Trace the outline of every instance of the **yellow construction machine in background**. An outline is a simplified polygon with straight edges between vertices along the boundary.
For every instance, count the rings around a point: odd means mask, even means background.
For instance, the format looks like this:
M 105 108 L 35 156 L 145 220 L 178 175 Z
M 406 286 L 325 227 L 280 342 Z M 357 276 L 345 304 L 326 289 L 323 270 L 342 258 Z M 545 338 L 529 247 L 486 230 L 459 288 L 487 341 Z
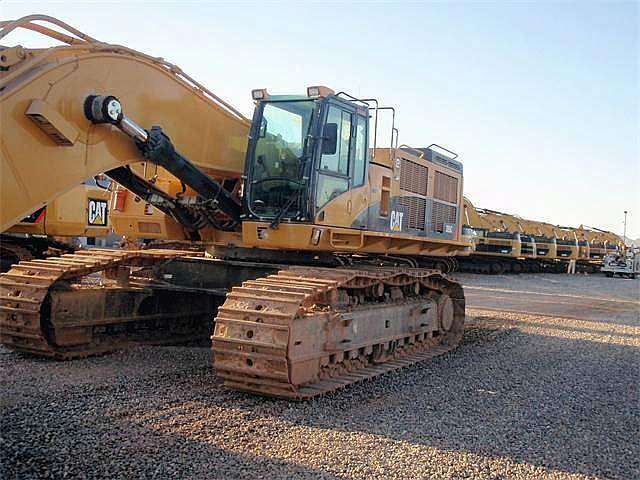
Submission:
M 108 236 L 112 229 L 109 220 L 109 203 L 112 193 L 107 189 L 109 181 L 101 187 L 92 179 L 59 196 L 45 206 L 39 208 L 5 231 L 0 236 L 0 271 L 7 271 L 11 266 L 22 260 L 36 259 L 73 251 L 79 246 L 78 237 L 84 237 L 86 243 L 93 244 L 96 237 Z
M 624 243 L 620 237 L 610 232 L 581 226 L 577 228 L 556 226 L 549 223 L 525 219 L 515 215 L 493 210 L 476 208 L 465 198 L 465 223 L 463 230 L 466 239 L 474 245 L 473 253 L 467 257 L 457 258 L 462 270 L 484 273 L 523 272 L 566 272 L 570 261 L 577 261 L 577 270 L 592 273 L 599 270 L 605 254 L 624 251 Z

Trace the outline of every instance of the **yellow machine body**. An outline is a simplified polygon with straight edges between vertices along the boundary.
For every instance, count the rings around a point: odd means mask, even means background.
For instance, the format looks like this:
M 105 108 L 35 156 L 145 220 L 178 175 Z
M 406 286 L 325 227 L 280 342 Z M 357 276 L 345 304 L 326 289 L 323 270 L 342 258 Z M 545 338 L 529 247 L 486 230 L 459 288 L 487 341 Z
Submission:
M 469 199 L 464 197 L 464 213 L 465 224 L 468 228 L 469 234 L 469 239 L 473 242 L 474 246 L 473 254 L 478 256 L 495 257 L 518 258 L 522 258 L 522 243 L 519 235 L 515 235 L 506 231 L 504 227 L 495 216 L 487 214 L 483 209 L 476 209 Z
M 123 187 L 113 182 L 111 188 L 110 208 L 111 212 L 111 222 L 114 232 L 128 239 L 170 240 L 181 241 L 188 239 L 181 225 L 177 222 Z M 136 173 L 147 179 L 152 179 L 155 185 L 171 194 L 175 194 L 182 189 L 180 181 L 162 168 L 144 162 L 130 166 Z
M 30 215 L 7 230 L 6 233 L 15 233 L 64 237 L 97 237 L 109 235 L 111 228 L 109 205 L 111 197 L 111 191 L 90 184 L 82 184 L 57 197 L 43 208 Z
M 3 132 L 0 153 L 0 189 L 2 197 L 2 208 L 0 212 L 0 231 L 4 231 L 35 211 L 88 179 L 117 167 L 140 162 L 140 155 L 135 144 L 108 125 L 94 125 L 86 119 L 84 103 L 88 95 L 115 91 L 127 104 L 128 112 L 146 126 L 162 118 L 162 125 L 193 163 L 210 175 L 219 178 L 238 178 L 243 170 L 249 122 L 240 114 L 195 84 L 179 70 L 161 60 L 121 47 L 99 43 L 88 43 L 42 49 L 8 48 L 3 51 L 0 76 L 0 122 Z
M 242 235 L 244 246 L 259 248 L 371 253 L 376 254 L 447 256 L 465 255 L 470 252 L 471 245 L 461 237 L 460 205 L 462 200 L 463 178 L 461 170 L 426 159 L 424 151 L 407 148 L 377 148 L 368 166 L 367 179 L 363 185 L 340 194 L 326 203 L 315 215 L 314 224 L 281 223 L 277 229 L 269 229 L 269 222 L 251 221 L 243 222 Z

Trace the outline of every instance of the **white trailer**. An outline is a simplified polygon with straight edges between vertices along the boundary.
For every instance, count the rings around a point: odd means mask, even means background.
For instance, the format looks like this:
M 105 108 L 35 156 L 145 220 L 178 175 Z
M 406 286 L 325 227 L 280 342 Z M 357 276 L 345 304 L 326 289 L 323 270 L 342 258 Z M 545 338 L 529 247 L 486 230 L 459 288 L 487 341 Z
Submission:
M 603 261 L 603 265 L 601 269 L 608 277 L 612 277 L 617 274 L 633 278 L 640 274 L 640 246 L 627 249 L 624 253 L 612 254 L 606 255 Z

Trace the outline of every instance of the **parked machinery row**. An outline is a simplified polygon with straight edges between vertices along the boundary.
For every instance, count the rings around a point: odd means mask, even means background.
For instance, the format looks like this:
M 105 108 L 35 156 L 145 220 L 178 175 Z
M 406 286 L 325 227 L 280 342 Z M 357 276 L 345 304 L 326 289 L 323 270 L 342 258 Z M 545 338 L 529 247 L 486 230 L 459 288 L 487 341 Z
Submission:
M 624 251 L 622 239 L 613 233 L 586 226 L 567 227 L 529 220 L 499 211 L 477 208 L 465 197 L 461 213 L 461 239 L 469 244 L 469 248 L 459 252 L 457 256 L 434 259 L 432 266 L 446 272 L 457 270 L 481 273 L 566 272 L 570 260 L 576 260 L 576 270 L 593 273 L 599 269 L 606 254 Z M 110 219 L 116 232 L 135 242 L 152 241 L 152 245 L 182 245 L 190 238 L 178 222 L 154 208 L 121 186 L 113 184 Z M 180 181 L 161 167 L 141 165 L 135 167 L 140 174 L 152 179 L 154 183 L 174 192 L 180 190 Z M 415 211 L 400 205 L 398 210 L 415 224 Z M 405 163 L 404 179 L 412 178 L 416 184 L 421 181 L 408 173 L 411 166 Z M 409 202 L 416 202 L 407 198 L 403 201 L 410 207 Z M 430 219 L 425 218 L 424 223 L 428 223 Z
M 514 273 L 531 272 L 566 272 L 570 261 L 576 261 L 576 271 L 592 272 L 598 271 L 606 254 L 624 251 L 624 243 L 621 238 L 610 232 L 583 226 L 577 228 L 558 226 L 543 222 L 528 220 L 515 215 L 488 209 L 476 208 L 468 199 L 464 198 L 463 236 L 473 247 L 470 255 L 458 257 L 461 270 L 498 274 L 508 272 Z

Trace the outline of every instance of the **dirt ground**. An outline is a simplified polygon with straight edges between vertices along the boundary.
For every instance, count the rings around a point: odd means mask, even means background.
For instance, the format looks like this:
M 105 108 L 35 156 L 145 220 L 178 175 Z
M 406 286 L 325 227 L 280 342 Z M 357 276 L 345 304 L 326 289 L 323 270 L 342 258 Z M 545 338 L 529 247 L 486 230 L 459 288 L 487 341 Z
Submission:
M 312 401 L 294 404 L 225 390 L 211 368 L 209 349 L 190 347 L 143 347 L 89 359 L 63 363 L 17 355 L 0 346 L 0 478 L 404 478 L 621 478 L 640 478 L 639 418 L 640 380 L 640 280 L 610 279 L 603 276 L 557 275 L 484 276 L 460 273 L 467 297 L 467 331 L 462 345 L 450 354 Z

